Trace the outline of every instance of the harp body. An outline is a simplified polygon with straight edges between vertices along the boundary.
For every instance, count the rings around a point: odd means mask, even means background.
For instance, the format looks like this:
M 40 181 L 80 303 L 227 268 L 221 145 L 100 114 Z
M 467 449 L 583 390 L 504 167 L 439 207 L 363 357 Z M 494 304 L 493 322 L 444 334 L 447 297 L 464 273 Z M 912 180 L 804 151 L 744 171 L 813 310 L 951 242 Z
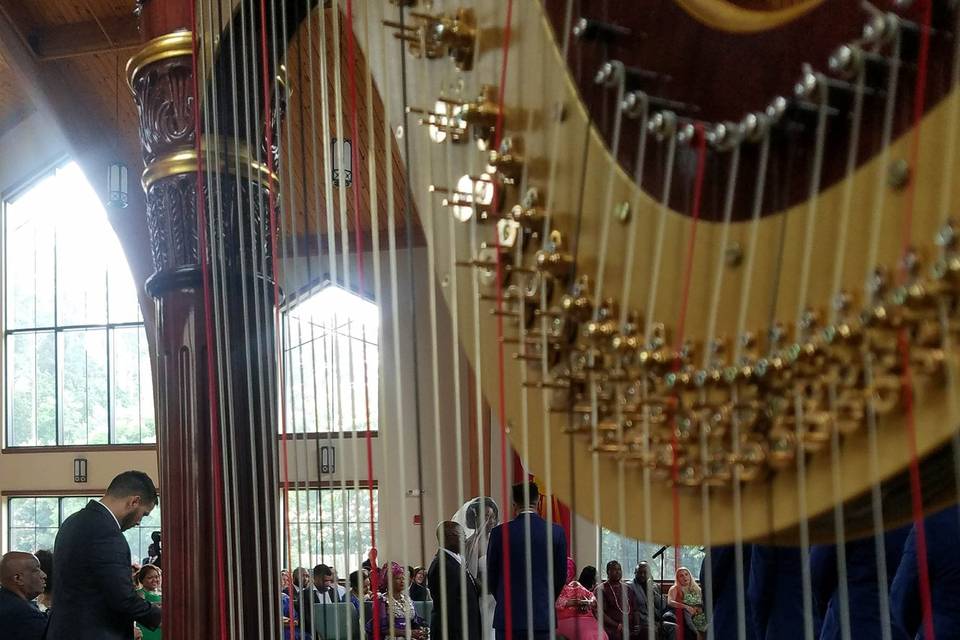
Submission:
M 182 266 L 155 251 L 154 295 L 160 299 L 158 362 L 163 487 L 176 503 L 267 504 L 256 531 L 272 531 L 278 485 L 275 408 L 279 404 L 274 307 L 287 294 L 285 228 L 300 226 L 336 247 L 380 244 L 386 210 L 418 221 L 434 275 L 424 285 L 444 301 L 424 314 L 449 313 L 452 330 L 512 446 L 546 489 L 595 523 L 637 539 L 677 544 L 795 543 L 865 536 L 875 527 L 879 496 L 885 527 L 905 524 L 917 503 L 930 510 L 957 499 L 952 442 L 957 435 L 955 322 L 958 265 L 950 219 L 960 186 L 953 178 L 960 96 L 956 91 L 953 10 L 937 4 L 929 18 L 922 6 L 876 15 L 836 3 L 800 2 L 773 7 L 708 0 L 653 1 L 639 13 L 629 2 L 613 3 L 613 15 L 652 32 L 571 44 L 569 3 L 499 0 L 408 8 L 381 1 L 329 6 L 252 2 L 221 9 L 198 40 L 181 41 L 179 77 L 163 59 L 141 56 L 130 77 L 143 115 L 147 104 L 144 83 L 151 72 L 183 83 L 165 102 L 202 93 L 201 107 L 183 120 L 204 119 L 203 133 L 170 140 L 165 152 L 195 150 L 192 161 L 160 167 L 147 147 L 147 190 L 171 189 L 181 202 L 154 198 L 155 211 L 184 212 L 199 188 L 217 210 L 226 244 L 207 247 L 222 263 L 205 273 L 200 233 Z M 303 60 L 279 66 L 304 40 L 304 24 L 322 12 L 341 20 L 355 65 L 328 90 L 306 85 Z M 303 149 L 287 143 L 304 130 L 326 147 L 328 133 L 367 130 L 352 167 L 363 195 L 333 194 L 326 170 L 308 169 Z M 257 472 L 235 483 L 180 463 L 192 455 L 220 456 L 205 430 L 213 415 L 234 440 L 229 456 Z M 280 539 L 229 551 L 275 574 Z M 165 13 L 148 2 L 144 19 L 156 37 L 182 26 L 190 11 Z M 333 208 L 375 220 L 353 240 L 342 223 L 317 214 Z M 234 324 L 209 325 L 203 287 L 219 286 L 229 303 L 216 313 Z M 183 545 L 222 536 L 185 512 Z M 251 41 L 225 34 L 240 10 L 250 14 Z M 225 405 L 197 410 L 214 378 Z M 293 112 L 286 99 L 300 90 L 318 113 Z M 246 376 L 256 396 L 233 383 L 223 384 L 226 369 Z M 247 109 L 247 128 L 224 124 L 233 108 Z M 830 62 L 847 43 L 859 59 Z M 231 603 L 231 618 L 243 619 L 245 596 Z M 155 247 L 167 226 L 150 223 Z M 654 512 L 653 501 L 670 506 L 672 518 Z M 208 63 L 198 78 L 188 56 Z M 159 121 L 143 117 L 142 132 L 148 135 Z M 381 109 L 388 126 L 370 127 Z M 268 629 L 270 615 L 247 627 Z M 239 139 L 246 153 L 226 152 Z M 172 217 L 189 228 L 197 218 Z M 912 469 L 923 493 L 910 486 Z

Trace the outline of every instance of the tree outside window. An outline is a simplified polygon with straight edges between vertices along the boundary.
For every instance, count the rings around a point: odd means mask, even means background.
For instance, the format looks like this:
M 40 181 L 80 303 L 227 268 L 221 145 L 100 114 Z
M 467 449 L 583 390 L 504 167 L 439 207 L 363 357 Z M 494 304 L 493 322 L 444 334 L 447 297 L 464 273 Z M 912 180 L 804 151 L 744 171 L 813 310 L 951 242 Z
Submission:
M 290 566 L 311 568 L 317 564 L 323 563 L 336 568 L 340 577 L 345 578 L 351 572 L 360 568 L 371 546 L 370 490 L 366 488 L 325 488 L 293 490 L 288 493 L 287 511 L 283 518 L 289 517 L 289 523 L 282 519 L 282 527 L 289 526 L 290 550 L 285 556 L 294 559 Z M 378 489 L 373 489 L 373 518 L 372 526 L 375 531 L 379 516 L 378 505 Z
M 677 549 L 668 545 L 655 559 L 654 557 L 665 545 L 643 542 L 620 535 L 604 527 L 601 531 L 601 565 L 598 569 L 601 575 L 605 575 L 605 566 L 608 561 L 617 560 L 622 565 L 625 579 L 631 579 L 635 568 L 639 561 L 646 561 L 650 566 L 653 579 L 673 582 L 677 566 L 687 567 L 695 578 L 698 577 L 705 553 L 702 547 L 692 546 L 679 546 L 679 565 L 677 563 Z
M 71 515 L 85 507 L 90 500 L 99 500 L 98 496 L 69 496 L 65 497 L 24 497 L 10 498 L 7 503 L 7 515 L 9 550 L 32 553 L 41 549 L 54 550 L 56 536 L 62 523 Z M 152 532 L 160 530 L 160 506 L 158 505 L 150 514 L 142 519 L 140 525 L 127 530 L 124 534 L 130 546 L 132 562 L 139 562 L 148 555 Z
M 6 446 L 34 446 L 132 444 L 155 442 L 154 406 L 148 346 L 135 288 L 128 264 L 99 199 L 75 163 L 69 162 L 37 180 L 27 189 L 4 201 L 4 274 L 6 289 L 4 327 L 6 384 Z

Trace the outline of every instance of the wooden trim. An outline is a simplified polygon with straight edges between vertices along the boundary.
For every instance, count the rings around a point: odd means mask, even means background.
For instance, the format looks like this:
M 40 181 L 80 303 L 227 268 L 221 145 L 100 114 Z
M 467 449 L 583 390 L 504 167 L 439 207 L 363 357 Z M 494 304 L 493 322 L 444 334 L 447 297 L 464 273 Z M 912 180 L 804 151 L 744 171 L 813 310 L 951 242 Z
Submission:
M 292 490 L 315 489 L 330 489 L 349 488 L 368 489 L 372 487 L 374 489 L 379 489 L 379 481 L 375 479 L 371 482 L 366 479 L 360 479 L 356 481 L 350 479 L 345 480 L 311 480 L 303 482 L 290 482 L 288 487 Z M 281 481 L 281 490 L 283 484 Z
M 22 447 L 5 447 L 0 452 L 4 455 L 20 454 L 55 453 L 111 452 L 150 451 L 157 451 L 157 444 L 131 444 L 127 445 L 119 444 L 109 444 L 107 445 L 68 445 L 46 446 Z
M 6 490 L 0 491 L 0 495 L 4 498 L 43 497 L 61 497 L 84 496 L 101 496 L 106 493 L 106 489 L 94 488 L 96 489 L 84 488 L 82 489 L 63 489 L 57 490 L 53 489 L 39 490 Z
M 362 439 L 366 439 L 366 431 L 351 431 L 347 432 L 319 432 L 278 434 L 279 440 L 327 440 L 348 439 L 358 438 Z M 373 439 L 379 437 L 379 432 L 374 430 L 369 433 Z

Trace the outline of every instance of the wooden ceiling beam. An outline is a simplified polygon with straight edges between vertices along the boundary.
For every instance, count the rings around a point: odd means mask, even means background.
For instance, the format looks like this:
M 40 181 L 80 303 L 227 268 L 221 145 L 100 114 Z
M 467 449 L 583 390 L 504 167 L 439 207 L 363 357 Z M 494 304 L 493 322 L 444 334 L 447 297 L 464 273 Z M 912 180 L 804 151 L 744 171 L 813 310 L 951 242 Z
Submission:
M 27 41 L 39 60 L 44 61 L 56 60 L 100 53 L 106 53 L 137 48 L 141 43 L 141 37 L 139 32 L 137 18 L 132 15 L 120 16 L 89 21 L 50 26 L 29 30 L 27 37 Z

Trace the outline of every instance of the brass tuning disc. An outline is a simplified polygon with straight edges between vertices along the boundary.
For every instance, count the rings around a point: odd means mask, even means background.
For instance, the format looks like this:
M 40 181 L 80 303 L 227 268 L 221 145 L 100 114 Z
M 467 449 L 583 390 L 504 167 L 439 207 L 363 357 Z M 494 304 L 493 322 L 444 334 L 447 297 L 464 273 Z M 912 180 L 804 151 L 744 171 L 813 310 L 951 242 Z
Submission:
M 500 106 L 497 101 L 496 88 L 491 85 L 483 85 L 477 100 L 460 105 L 459 118 L 465 122 L 472 128 L 474 137 L 480 150 L 488 150 L 494 137 L 497 121 L 501 114 Z

